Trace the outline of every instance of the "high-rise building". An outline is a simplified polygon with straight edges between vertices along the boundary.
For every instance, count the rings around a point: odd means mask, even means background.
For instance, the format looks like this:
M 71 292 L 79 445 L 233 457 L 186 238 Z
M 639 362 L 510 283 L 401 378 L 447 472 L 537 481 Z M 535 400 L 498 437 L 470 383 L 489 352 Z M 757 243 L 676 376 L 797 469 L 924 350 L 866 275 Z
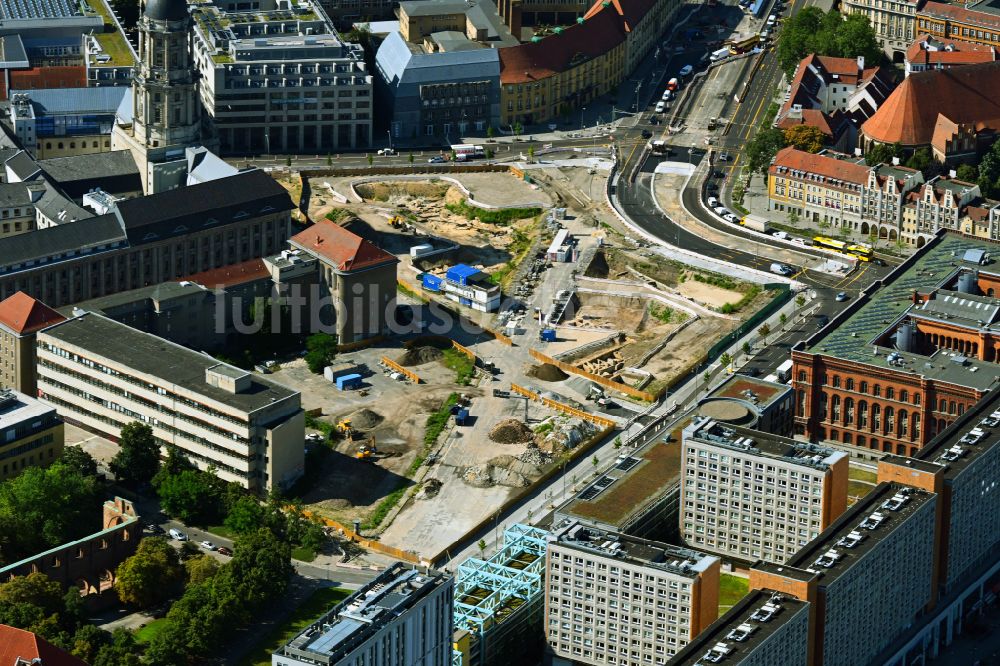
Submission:
M 46 327 L 62 321 L 64 317 L 44 304 L 22 292 L 17 292 L 0 302 L 0 386 L 14 389 L 28 395 L 36 395 L 36 333 Z
M 848 454 L 833 449 L 719 423 L 708 419 L 698 419 L 683 431 L 681 534 L 687 545 L 741 560 L 783 562 L 815 538 L 846 510 L 848 479 Z
M 260 493 L 289 486 L 304 472 L 304 417 L 299 393 L 270 380 L 91 312 L 49 327 L 38 334 L 38 390 L 41 400 L 54 406 L 65 419 L 116 440 L 123 426 L 136 421 L 150 425 L 160 446 L 175 445 L 201 469 L 213 467 L 219 477 Z
M 112 148 L 116 150 L 129 149 L 139 167 L 145 193 L 154 193 L 184 185 L 187 175 L 187 163 L 184 151 L 201 143 L 202 133 L 201 107 L 197 90 L 198 85 L 191 40 L 192 21 L 185 0 L 149 0 L 139 21 L 139 65 L 133 82 L 131 123 L 119 122 L 112 133 Z
M 717 618 L 718 609 L 720 558 L 688 549 L 602 530 L 572 521 L 562 521 L 549 536 L 545 599 L 546 634 L 549 647 L 559 657 L 583 664 L 625 666 L 662 665 Z
M 272 666 L 452 666 L 453 609 L 453 578 L 449 575 L 434 571 L 424 572 L 401 563 L 395 563 L 370 582 L 320 617 L 272 655 Z

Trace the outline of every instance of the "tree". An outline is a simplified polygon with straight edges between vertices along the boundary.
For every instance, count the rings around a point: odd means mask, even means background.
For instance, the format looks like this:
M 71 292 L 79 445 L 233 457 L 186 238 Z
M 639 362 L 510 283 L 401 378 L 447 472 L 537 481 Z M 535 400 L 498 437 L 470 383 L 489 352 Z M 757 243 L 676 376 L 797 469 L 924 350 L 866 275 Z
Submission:
M 333 165 L 333 161 L 332 156 L 328 153 L 326 157 L 326 164 L 327 166 L 331 166 Z
M 742 345 L 742 350 L 745 355 L 749 355 L 752 351 L 752 346 L 748 341 L 744 341 Z
M 932 155 L 929 148 L 925 147 L 916 150 L 906 162 L 906 166 L 910 168 L 915 169 L 922 172 L 927 170 L 934 162 Z
M 883 54 L 874 32 L 865 16 L 861 14 L 852 14 L 844 18 L 836 11 L 825 12 L 815 7 L 807 7 L 784 21 L 778 39 L 777 54 L 780 67 L 790 77 L 801 60 L 810 53 L 828 56 L 850 58 L 864 57 L 867 64 L 872 67 L 881 61 Z
M 206 554 L 202 554 L 197 557 L 192 558 L 186 561 L 183 565 L 187 573 L 187 579 L 189 584 L 198 584 L 206 582 L 216 575 L 220 567 L 218 561 L 212 557 Z
M 853 13 L 848 15 L 840 21 L 836 34 L 836 53 L 830 55 L 847 58 L 854 58 L 863 57 L 867 66 L 873 66 L 879 63 L 884 56 L 884 52 L 874 31 L 867 17 L 860 13 Z M 840 16 L 837 11 L 833 10 L 829 14 Z
M 331 334 L 319 332 L 311 335 L 307 338 L 306 345 L 307 352 L 304 358 L 309 370 L 315 374 L 323 373 L 323 369 L 333 361 L 337 352 L 337 337 Z
M 366 157 L 368 164 L 369 168 L 373 165 L 374 159 L 373 155 L 371 153 L 367 153 Z
M 822 149 L 826 141 L 827 137 L 818 127 L 810 125 L 796 125 L 784 130 L 784 136 L 786 144 L 793 146 L 800 150 L 812 153 L 817 153 Z
M 172 517 L 177 518 L 188 524 L 202 524 L 211 522 L 219 516 L 221 507 L 221 497 L 223 489 L 220 482 L 213 474 L 195 470 L 185 470 L 175 475 L 168 475 L 160 481 L 157 490 L 163 511 Z
M 778 151 L 786 145 L 784 132 L 776 128 L 768 128 L 759 132 L 746 146 L 746 153 L 749 167 L 752 172 L 764 173 L 771 163 Z
M 109 467 L 111 471 L 120 482 L 132 484 L 137 484 L 149 482 L 159 469 L 160 461 L 160 449 L 153 435 L 152 429 L 149 425 L 138 422 L 133 422 L 124 426 L 121 430 L 119 444 L 119 450 L 111 461 Z
M 301 532 L 298 540 L 301 546 L 314 552 L 321 552 L 326 545 L 328 537 L 322 526 L 314 521 L 307 521 L 304 526 Z
M 534 161 L 535 152 L 535 148 L 533 144 L 528 147 L 527 151 L 528 161 L 530 163 Z
M 88 663 L 93 662 L 101 648 L 111 643 L 112 635 L 92 624 L 84 623 L 79 626 L 72 638 L 70 644 L 70 653 Z
M 702 378 L 707 387 L 708 384 L 711 380 L 711 372 L 707 369 L 703 374 Z
M 87 477 L 92 477 L 98 475 L 98 468 L 97 463 L 93 456 L 80 446 L 74 446 L 68 445 L 64 448 L 62 457 L 60 459 L 62 463 L 73 469 L 82 476 Z
M 290 167 L 292 163 L 292 158 L 289 154 L 287 157 L 286 155 L 285 163 L 286 167 Z
M 796 296 L 795 301 L 796 305 L 800 308 L 804 305 L 806 301 L 805 297 L 801 294 L 800 294 Z
M 262 524 L 264 509 L 257 500 L 249 496 L 244 496 L 234 503 L 229 510 L 224 522 L 225 526 L 236 534 L 243 534 L 254 530 Z
M 902 147 L 898 144 L 885 144 L 877 143 L 871 145 L 865 153 L 865 159 L 866 165 L 871 166 L 886 163 L 891 163 L 893 158 L 902 156 Z
M 491 125 L 487 127 L 486 132 L 486 136 L 488 140 L 492 140 L 494 138 L 495 134 L 494 128 Z
M 719 361 L 722 367 L 728 369 L 733 362 L 733 358 L 728 352 L 724 352 L 720 357 Z
M 977 166 L 970 164 L 960 164 L 956 170 L 956 178 L 966 182 L 975 183 L 979 177 Z
M 767 344 L 767 337 L 771 331 L 770 326 L 765 322 L 757 331 L 761 337 L 765 345 Z
M 520 122 L 515 121 L 511 126 L 511 130 L 515 137 L 520 136 L 521 132 L 523 131 L 523 127 Z
M 787 320 L 787 316 L 785 313 L 781 313 L 779 317 L 780 326 L 782 326 L 782 327 L 786 324 Z
M 487 547 L 487 543 L 484 539 L 480 539 L 477 545 L 480 551 L 481 559 L 483 559 L 485 555 L 485 551 Z
M 27 576 L 17 576 L 0 586 L 0 623 L 37 633 L 46 638 L 52 637 L 61 630 L 62 620 L 60 616 L 64 609 L 64 593 L 60 584 L 41 573 L 32 573 Z
M 111 635 L 110 642 L 100 648 L 96 656 L 91 663 L 91 666 L 141 666 L 142 662 L 139 656 L 139 650 L 132 632 L 123 628 L 115 630 Z
M 116 583 L 115 588 L 120 600 L 124 603 L 143 608 L 157 604 L 173 594 L 184 579 L 184 569 L 179 560 L 177 552 L 166 539 L 159 537 L 148 537 L 141 540 L 136 553 L 121 563 L 116 573 Z
M 977 182 L 983 196 L 994 198 L 1000 197 L 1000 140 L 994 142 L 990 149 L 984 154 L 979 164 Z
M 237 587 L 237 592 L 247 605 L 252 609 L 267 601 L 280 596 L 285 590 L 293 570 L 291 564 L 291 546 L 266 528 L 262 528 L 248 534 L 240 536 L 235 543 L 233 556 L 228 565 L 227 569 Z
M 82 475 L 72 467 L 58 461 L 48 468 L 28 467 L 17 476 L 0 483 L 0 563 L 10 563 L 94 532 L 100 529 L 100 509 L 103 499 L 102 485 L 96 477 Z
M 412 152 L 408 154 L 408 161 L 410 165 L 414 164 L 415 158 L 413 153 Z
M 594 455 L 592 459 L 592 465 L 594 468 L 596 473 L 596 470 L 599 464 L 599 459 L 597 455 Z
M 790 77 L 798 63 L 809 53 L 814 51 L 815 38 L 820 32 L 824 12 L 819 7 L 804 7 L 801 11 L 787 18 L 783 23 L 779 36 L 776 51 L 780 67 Z

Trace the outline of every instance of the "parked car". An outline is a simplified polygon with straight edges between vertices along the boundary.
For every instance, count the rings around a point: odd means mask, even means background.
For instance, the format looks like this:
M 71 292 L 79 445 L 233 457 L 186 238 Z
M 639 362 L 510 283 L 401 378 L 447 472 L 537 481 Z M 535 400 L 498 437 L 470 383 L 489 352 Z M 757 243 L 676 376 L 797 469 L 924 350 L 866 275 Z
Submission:
M 707 202 L 709 207 L 714 208 L 719 206 L 719 202 L 717 198 L 713 196 L 709 196 L 711 197 L 708 197 Z
M 727 221 L 734 224 L 739 224 L 739 217 L 730 212 L 725 213 L 721 216 Z
M 669 90 L 665 90 L 662 96 L 661 95 L 661 100 L 665 102 L 671 100 L 673 93 Z
M 160 525 L 153 523 L 155 524 L 150 524 L 146 525 L 146 529 L 153 534 L 164 534 L 165 530 Z
M 842 292 L 837 293 L 835 300 L 838 302 L 842 302 L 847 301 L 849 297 L 847 293 L 842 291 Z
M 727 152 L 722 152 L 719 156 L 719 160 L 723 162 L 729 162 L 731 159 L 731 155 Z
M 789 266 L 785 264 L 779 263 L 772 263 L 770 266 L 770 270 L 771 272 L 779 275 L 786 276 L 790 275 L 794 273 L 793 269 Z
M 188 536 L 184 533 L 177 529 L 171 528 L 169 531 L 169 535 L 174 539 L 180 541 L 188 541 Z
M 232 550 L 223 546 L 219 546 L 216 550 L 219 554 L 232 557 L 233 553 Z
M 446 162 L 445 158 L 444 158 L 440 156 L 435 156 L 428 159 L 428 163 L 442 163 Z
M 718 178 L 724 178 L 725 176 L 724 172 L 718 169 L 713 171 L 713 177 Z
M 690 65 L 684 65 L 679 72 L 681 77 L 685 77 L 691 75 L 693 71 L 693 67 Z
M 718 205 L 712 209 L 717 215 L 721 216 L 725 216 L 729 211 L 724 206 Z
M 642 138 L 647 139 L 648 139 L 652 137 L 652 133 L 651 131 L 647 129 L 642 129 L 641 134 Z
M 772 26 L 776 23 L 777 19 L 777 15 L 776 14 L 772 14 L 768 16 L 767 23 L 768 26 Z
M 207 540 L 203 540 L 198 544 L 203 548 L 209 551 L 216 551 L 216 546 L 212 542 Z
M 829 317 L 823 314 L 819 314 L 817 317 L 817 328 L 821 329 L 825 327 L 829 322 Z
M 380 156 L 391 156 L 396 155 L 396 151 L 392 147 L 388 148 L 379 149 L 376 153 Z
M 665 102 L 663 101 L 658 101 L 655 107 L 655 113 L 663 113 L 665 110 Z

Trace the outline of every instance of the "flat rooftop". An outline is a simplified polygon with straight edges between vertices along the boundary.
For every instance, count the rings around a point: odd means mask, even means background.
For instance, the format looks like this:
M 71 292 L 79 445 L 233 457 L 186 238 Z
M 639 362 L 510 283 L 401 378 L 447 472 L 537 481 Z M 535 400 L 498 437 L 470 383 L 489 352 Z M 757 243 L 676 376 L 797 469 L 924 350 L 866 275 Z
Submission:
M 55 408 L 41 402 L 35 398 L 11 389 L 0 389 L 0 430 L 33 419 L 50 414 L 55 416 Z
M 905 458 L 899 459 L 891 457 L 885 459 L 899 464 L 925 465 L 928 470 L 944 467 L 945 478 L 958 475 L 985 453 L 1000 445 L 1000 391 L 992 391 L 975 405 L 953 424 L 916 453 L 913 457 L 913 463 L 907 463 Z
M 96 358 L 104 358 L 117 365 L 157 378 L 168 386 L 172 385 L 243 412 L 250 413 L 295 396 L 299 393 L 270 380 L 251 374 L 249 388 L 236 394 L 206 383 L 206 370 L 212 368 L 219 372 L 220 362 L 214 358 L 122 324 L 97 314 L 89 312 L 46 329 L 43 334 L 60 342 L 77 347 L 90 353 Z M 242 376 L 248 372 L 235 368 L 231 368 Z
M 821 472 L 828 470 L 830 466 L 848 455 L 841 451 L 760 431 L 747 429 L 717 422 L 710 419 L 692 422 L 683 432 L 684 442 L 691 440 L 705 443 L 721 448 L 801 465 Z
M 961 364 L 952 361 L 956 353 L 942 350 L 929 356 L 912 352 L 892 354 L 896 349 L 880 344 L 886 332 L 905 316 L 913 305 L 912 296 L 914 292 L 925 292 L 948 283 L 958 272 L 980 268 L 978 264 L 965 260 L 966 251 L 971 250 L 996 254 L 1000 248 L 996 243 L 949 233 L 930 241 L 926 247 L 902 264 L 882 281 L 876 283 L 817 334 L 806 341 L 803 352 L 841 359 L 880 368 L 912 373 L 925 378 L 983 390 L 996 385 L 1000 365 L 969 358 Z
M 709 395 L 710 398 L 725 398 L 745 400 L 764 408 L 790 389 L 789 385 L 772 382 L 762 379 L 740 374 L 734 374 L 725 382 Z
M 801 612 L 808 612 L 808 603 L 770 590 L 756 590 L 747 595 L 725 614 L 701 633 L 670 660 L 671 666 L 705 666 L 713 661 L 710 656 L 714 657 L 713 652 L 723 653 L 712 649 L 721 645 L 728 651 L 720 662 L 724 664 L 739 664 L 771 636 L 781 629 Z M 804 644 L 801 648 L 803 655 L 808 649 Z
M 882 483 L 872 492 L 849 509 L 818 537 L 801 549 L 785 563 L 785 567 L 793 567 L 821 574 L 824 582 L 835 580 L 870 552 L 894 530 L 902 525 L 923 505 L 933 500 L 934 494 L 896 483 Z
M 554 542 L 561 546 L 594 554 L 628 563 L 656 568 L 682 577 L 696 578 L 713 564 L 718 561 L 718 557 L 690 549 L 660 542 L 647 540 L 617 532 L 599 529 L 571 520 L 566 520 L 556 526 L 549 538 L 550 544 Z
M 558 510 L 560 514 L 592 520 L 614 526 L 621 526 L 631 516 L 642 510 L 651 502 L 662 495 L 672 486 L 678 484 L 681 473 L 681 447 L 679 442 L 668 443 L 655 439 L 634 452 L 619 456 L 617 464 L 594 481 Z
M 421 599 L 441 585 L 450 584 L 451 578 L 439 572 L 425 573 L 397 562 L 318 619 L 277 651 L 275 656 L 298 657 L 318 663 L 335 664 L 361 645 L 384 626 L 415 605 Z

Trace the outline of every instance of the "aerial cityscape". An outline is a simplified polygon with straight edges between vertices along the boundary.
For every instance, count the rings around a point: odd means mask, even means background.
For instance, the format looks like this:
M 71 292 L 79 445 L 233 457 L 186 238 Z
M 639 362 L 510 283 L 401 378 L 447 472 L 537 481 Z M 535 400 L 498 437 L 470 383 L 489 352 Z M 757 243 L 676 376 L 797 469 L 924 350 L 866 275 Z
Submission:
M 1000 0 L 0 0 L 0 666 L 903 666 L 1000 665 Z

